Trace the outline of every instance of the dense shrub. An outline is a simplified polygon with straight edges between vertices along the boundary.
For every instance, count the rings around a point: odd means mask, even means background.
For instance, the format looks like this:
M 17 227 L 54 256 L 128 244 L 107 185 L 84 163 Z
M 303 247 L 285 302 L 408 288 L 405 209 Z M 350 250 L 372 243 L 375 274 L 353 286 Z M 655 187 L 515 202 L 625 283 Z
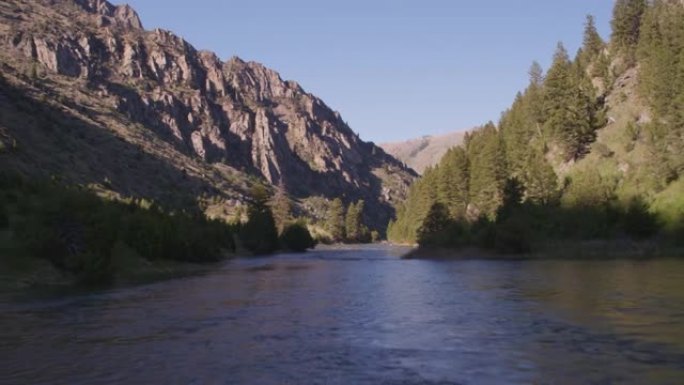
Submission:
M 656 234 L 659 230 L 660 226 L 655 215 L 649 212 L 648 206 L 642 199 L 634 198 L 630 202 L 625 212 L 622 222 L 625 233 L 632 238 L 637 239 L 643 239 L 648 238 Z
M 512 217 L 500 223 L 497 223 L 494 233 L 494 238 L 493 247 L 497 252 L 505 254 L 514 254 L 528 252 L 531 250 L 531 237 L 529 228 L 529 224 L 524 222 L 521 217 Z
M 235 251 L 233 236 L 235 228 L 222 222 L 209 220 L 199 215 L 165 212 L 152 204 L 144 208 L 135 203 L 123 203 L 104 200 L 85 190 L 64 187 L 53 183 L 27 182 L 19 178 L 0 175 L 0 192 L 4 198 L 13 197 L 11 204 L 17 214 L 11 226 L 17 242 L 28 255 L 48 260 L 57 267 L 75 274 L 84 283 L 106 282 L 112 275 L 112 252 L 117 244 L 122 244 L 134 251 L 138 256 L 150 260 L 163 259 L 190 262 L 207 262 L 220 260 L 223 250 Z M 0 210 L 0 220 L 2 215 L 7 210 Z
M 295 222 L 286 225 L 280 237 L 281 245 L 286 249 L 297 252 L 303 252 L 316 246 L 316 242 L 312 237 L 305 224 L 301 222 Z
M 268 196 L 263 188 L 254 188 L 251 194 L 253 200 L 248 209 L 248 221 L 240 228 L 240 239 L 244 247 L 251 252 L 255 254 L 268 254 L 278 249 L 278 235 L 275 220 L 272 212 L 270 208 L 267 204 Z

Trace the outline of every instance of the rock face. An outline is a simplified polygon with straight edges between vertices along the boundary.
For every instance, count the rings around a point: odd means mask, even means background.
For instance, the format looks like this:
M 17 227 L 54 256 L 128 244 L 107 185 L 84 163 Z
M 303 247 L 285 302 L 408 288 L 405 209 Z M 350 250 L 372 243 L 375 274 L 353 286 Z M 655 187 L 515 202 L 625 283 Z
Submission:
M 304 91 L 296 82 L 282 80 L 278 73 L 257 63 L 244 61 L 236 57 L 224 62 L 210 52 L 198 51 L 181 38 L 166 30 L 145 31 L 135 11 L 126 5 L 115 6 L 103 0 L 9 0 L 0 5 L 0 44 L 3 52 L 0 57 L 8 70 L 39 77 L 42 88 L 70 97 L 77 89 L 80 94 L 93 97 L 90 114 L 114 114 L 131 123 L 143 127 L 168 144 L 177 152 L 209 164 L 224 164 L 245 173 L 258 176 L 273 184 L 282 183 L 294 197 L 322 196 L 327 198 L 342 197 L 348 201 L 364 198 L 374 227 L 383 227 L 392 214 L 392 202 L 402 199 L 415 174 L 374 144 L 362 141 L 334 111 L 318 98 Z
M 463 139 L 466 131 L 456 131 L 450 133 L 433 136 L 426 136 L 401 142 L 383 143 L 379 145 L 387 152 L 403 162 L 417 172 L 422 174 L 426 167 L 437 165 L 444 154 L 452 147 L 457 146 L 463 143 Z

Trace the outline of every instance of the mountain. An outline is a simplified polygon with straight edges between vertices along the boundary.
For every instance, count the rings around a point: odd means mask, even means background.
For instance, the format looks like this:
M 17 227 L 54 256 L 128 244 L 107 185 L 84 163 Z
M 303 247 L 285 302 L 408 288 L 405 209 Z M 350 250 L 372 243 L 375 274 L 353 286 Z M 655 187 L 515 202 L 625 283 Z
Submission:
M 399 142 L 383 143 L 379 145 L 387 152 L 403 162 L 417 172 L 422 174 L 427 167 L 436 165 L 449 148 L 462 144 L 464 136 L 466 131 L 456 131 L 454 132 L 432 136 L 428 135 L 417 138 Z
M 195 204 L 211 216 L 227 216 L 245 201 L 245 192 L 255 183 L 281 184 L 296 201 L 305 216 L 324 217 L 319 207 L 309 203 L 341 196 L 345 202 L 365 199 L 367 225 L 382 230 L 393 213 L 393 204 L 403 199 L 415 173 L 378 147 L 359 138 L 336 111 L 292 81 L 283 80 L 278 73 L 256 62 L 247 62 L 235 57 L 223 62 L 212 52 L 198 50 L 181 38 L 166 30 L 146 31 L 134 9 L 126 5 L 115 6 L 103 0 L 10 0 L 0 3 L 0 63 L 3 69 L 0 84 L 0 144 L 0 163 L 25 174 L 56 178 L 90 187 L 108 194 L 145 198 L 166 205 Z

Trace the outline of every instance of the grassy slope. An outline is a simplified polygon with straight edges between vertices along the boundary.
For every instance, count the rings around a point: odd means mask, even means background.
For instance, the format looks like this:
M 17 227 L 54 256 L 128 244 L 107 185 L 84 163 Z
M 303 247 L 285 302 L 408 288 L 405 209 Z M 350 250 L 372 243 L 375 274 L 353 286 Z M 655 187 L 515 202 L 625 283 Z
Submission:
M 653 192 L 649 182 L 647 164 L 649 157 L 643 126 L 650 122 L 650 112 L 644 100 L 640 97 L 637 89 L 638 81 L 638 70 L 633 68 L 627 71 L 616 80 L 612 90 L 607 97 L 609 124 L 600 130 L 589 154 L 564 172 L 562 167 L 557 170 L 562 177 L 566 175 L 571 176 L 595 170 L 599 172 L 604 179 L 615 181 L 617 199 L 623 202 L 636 195 L 644 195 L 650 205 L 652 211 L 658 214 L 669 225 L 684 218 L 684 181 L 680 180 L 672 183 L 662 191 Z M 635 141 L 628 128 L 630 125 L 642 130 Z

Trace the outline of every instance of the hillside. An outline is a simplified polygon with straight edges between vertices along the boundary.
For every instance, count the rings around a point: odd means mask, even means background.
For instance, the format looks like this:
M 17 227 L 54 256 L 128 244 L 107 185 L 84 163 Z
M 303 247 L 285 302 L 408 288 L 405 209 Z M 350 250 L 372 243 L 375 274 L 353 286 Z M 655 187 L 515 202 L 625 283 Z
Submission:
M 244 61 L 236 57 L 224 62 L 211 52 L 198 51 L 180 37 L 164 30 L 145 31 L 135 11 L 126 5 L 115 6 L 103 0 L 11 0 L 0 3 L 0 62 L 3 78 L 0 84 L 0 160 L 4 168 L 16 170 L 26 175 L 57 178 L 69 183 L 89 186 L 105 195 L 139 197 L 174 207 L 195 205 L 212 216 L 228 218 L 245 200 L 245 193 L 254 183 L 281 184 L 299 204 L 299 209 L 306 216 L 325 216 L 321 207 L 307 203 L 309 198 L 342 198 L 347 203 L 362 199 L 366 202 L 364 215 L 369 226 L 381 230 L 393 214 L 393 204 L 402 200 L 415 174 L 380 148 L 361 140 L 335 111 L 293 81 L 284 81 L 276 72 L 257 63 Z
M 421 174 L 427 167 L 436 165 L 449 148 L 462 144 L 465 131 L 457 131 L 439 135 L 428 135 L 406 141 L 398 142 L 381 143 L 380 147 L 393 156 Z
M 684 68 L 681 64 L 684 51 L 684 7 L 681 1 L 662 0 L 651 3 L 635 0 L 619 0 L 615 3 L 612 38 L 606 43 L 597 32 L 592 16 L 586 18 L 583 46 L 573 59 L 559 42 L 550 68 L 545 72 L 535 61 L 530 70 L 530 83 L 516 98 L 497 124 L 491 122 L 467 134 L 462 145 L 451 150 L 413 185 L 407 201 L 400 207 L 397 220 L 390 225 L 390 240 L 454 247 L 475 244 L 508 252 L 528 251 L 535 245 L 553 240 L 640 239 L 646 238 L 680 240 L 684 225 L 684 184 L 681 177 L 684 172 Z

